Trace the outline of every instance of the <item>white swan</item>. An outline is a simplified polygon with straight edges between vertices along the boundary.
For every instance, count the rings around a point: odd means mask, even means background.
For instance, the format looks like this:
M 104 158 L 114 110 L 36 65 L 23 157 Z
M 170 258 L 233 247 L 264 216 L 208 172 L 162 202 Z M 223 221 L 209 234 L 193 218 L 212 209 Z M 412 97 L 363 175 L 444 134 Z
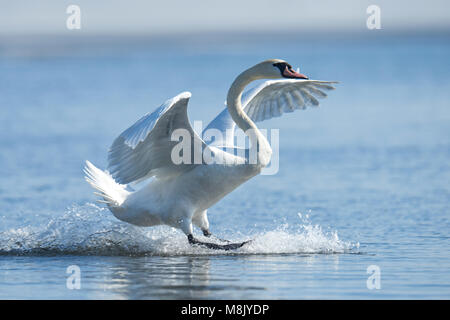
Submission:
M 215 129 L 223 133 L 223 139 L 218 139 L 208 144 L 199 137 L 192 128 L 187 117 L 187 104 L 191 94 L 187 92 L 182 93 L 166 102 L 152 113 L 146 115 L 125 131 L 114 141 L 109 151 L 108 162 L 108 171 L 102 171 L 87 161 L 85 169 L 86 179 L 98 192 L 115 217 L 123 221 L 140 226 L 151 226 L 163 224 L 181 229 L 187 236 L 190 243 L 202 245 L 209 248 L 226 250 L 238 248 L 247 242 L 220 244 L 202 242 L 193 237 L 193 224 L 200 228 L 205 236 L 211 236 L 206 210 L 247 180 L 257 175 L 270 162 L 272 150 L 264 135 L 259 131 L 254 122 L 279 116 L 283 113 L 305 108 L 309 105 L 318 106 L 317 98 L 327 97 L 323 90 L 331 90 L 333 82 L 310 80 L 305 76 L 293 70 L 290 64 L 282 60 L 274 59 L 259 63 L 240 74 L 231 85 L 227 97 L 227 107 L 204 130 Z M 243 157 L 226 151 L 234 147 L 232 135 L 226 134 L 226 130 L 234 130 L 236 124 L 248 135 L 251 145 Z M 182 151 L 184 162 L 174 161 L 172 152 L 180 141 L 174 141 L 173 136 L 177 129 L 182 129 L 187 133 L 191 149 Z M 288 79 L 267 81 L 242 96 L 243 90 L 250 82 L 260 79 L 282 79 Z M 148 184 L 136 191 L 132 190 L 129 186 L 148 178 Z M 205 162 L 202 156 L 205 152 L 225 161 Z M 251 162 L 248 154 L 252 153 L 257 156 Z M 196 160 L 200 154 L 200 162 Z

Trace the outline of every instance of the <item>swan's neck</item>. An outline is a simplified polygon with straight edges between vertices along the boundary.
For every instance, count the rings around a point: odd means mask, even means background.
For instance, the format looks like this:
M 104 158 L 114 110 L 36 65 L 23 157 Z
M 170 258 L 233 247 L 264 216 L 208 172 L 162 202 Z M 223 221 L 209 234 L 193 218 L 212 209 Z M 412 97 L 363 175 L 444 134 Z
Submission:
M 272 150 L 267 140 L 264 136 L 258 129 L 254 122 L 247 116 L 242 107 L 241 100 L 242 94 L 246 86 L 252 81 L 265 78 L 252 68 L 245 71 L 238 76 L 232 84 L 228 92 L 227 99 L 227 103 L 228 111 L 238 127 L 243 130 L 245 134 L 249 137 L 251 144 L 251 148 L 256 148 L 258 165 L 266 166 L 270 161 Z

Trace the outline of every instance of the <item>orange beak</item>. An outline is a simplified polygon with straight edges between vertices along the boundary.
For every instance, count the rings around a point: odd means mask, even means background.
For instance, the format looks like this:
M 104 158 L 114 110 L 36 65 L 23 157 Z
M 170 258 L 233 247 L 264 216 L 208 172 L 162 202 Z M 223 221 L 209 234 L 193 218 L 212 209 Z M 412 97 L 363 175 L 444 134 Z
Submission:
M 286 78 L 303 79 L 310 79 L 305 75 L 292 70 L 289 70 L 287 66 L 286 67 L 283 72 L 283 76 Z

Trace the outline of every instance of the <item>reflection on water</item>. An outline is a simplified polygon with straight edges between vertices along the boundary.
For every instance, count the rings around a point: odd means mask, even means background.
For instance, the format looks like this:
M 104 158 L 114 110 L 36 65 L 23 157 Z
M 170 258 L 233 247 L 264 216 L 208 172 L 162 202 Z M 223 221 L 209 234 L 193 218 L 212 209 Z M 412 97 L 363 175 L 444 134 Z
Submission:
M 211 262 L 208 257 L 163 257 L 165 258 L 153 257 L 150 258 L 142 257 L 140 258 L 131 258 L 127 261 L 120 259 L 113 262 L 106 273 L 104 281 L 100 282 L 106 295 L 113 293 L 117 298 L 130 299 L 189 299 L 193 298 L 198 299 L 207 298 L 210 294 L 210 278 L 209 271 Z
M 0 292 L 0 298 L 18 297 L 27 299 L 48 298 L 76 299 L 81 298 L 108 299 L 247 299 L 292 298 L 297 290 L 317 290 L 317 272 L 339 274 L 339 263 L 340 255 L 306 255 L 296 254 L 294 255 L 237 255 L 157 257 L 93 257 L 85 256 L 33 257 L 0 257 L 0 282 L 11 290 Z M 81 290 L 66 289 L 67 267 L 75 264 L 81 268 Z M 25 289 L 31 285 L 44 294 L 39 296 Z
M 94 269 L 87 271 L 94 281 L 83 284 L 97 298 L 134 299 L 242 299 L 250 298 L 254 299 L 269 298 L 274 294 L 287 298 L 291 293 L 293 287 L 315 287 L 314 274 L 318 271 L 317 266 L 324 262 L 332 266 L 332 273 L 339 273 L 339 255 L 263 255 L 235 256 L 191 256 L 169 257 L 134 257 L 127 259 L 107 258 L 109 267 L 98 270 Z M 297 279 L 299 275 L 308 275 L 306 279 L 302 280 Z M 101 276 L 97 274 L 100 270 Z
M 3 287 L 9 289 L 0 291 L 0 299 L 18 298 L 23 299 L 35 299 L 39 298 L 52 299 L 296 299 L 300 297 L 308 299 L 319 299 L 324 297 L 334 299 L 345 297 L 349 299 L 393 298 L 398 297 L 418 298 L 422 297 L 437 298 L 445 294 L 448 287 L 445 283 L 446 273 L 444 269 L 433 273 L 432 277 L 424 270 L 415 268 L 411 270 L 398 267 L 410 263 L 410 258 L 393 253 L 389 257 L 363 253 L 325 254 L 232 255 L 124 257 L 90 256 L 22 257 L 0 256 L 0 282 Z M 367 265 L 379 265 L 382 271 L 382 282 L 383 290 L 368 290 L 366 286 L 367 274 Z M 66 286 L 67 276 L 66 271 L 67 267 L 75 264 L 81 268 L 81 290 L 69 290 Z M 406 275 L 412 272 L 421 282 L 422 291 L 408 291 L 410 278 Z M 384 250 L 392 249 L 392 245 L 387 244 Z

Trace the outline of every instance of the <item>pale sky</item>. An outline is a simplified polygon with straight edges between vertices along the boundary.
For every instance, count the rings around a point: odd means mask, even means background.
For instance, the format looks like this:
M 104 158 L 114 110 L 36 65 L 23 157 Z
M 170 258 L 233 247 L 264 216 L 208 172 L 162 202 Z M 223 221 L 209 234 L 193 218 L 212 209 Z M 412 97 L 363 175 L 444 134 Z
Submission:
M 256 1 L 234 0 L 215 1 L 211 0 L 168 0 L 164 1 L 142 0 L 129 1 L 105 0 L 0 0 L 0 35 L 34 34 L 76 32 L 83 34 L 126 34 L 130 33 L 151 34 L 216 31 L 306 31 L 361 31 L 365 29 L 368 15 L 366 11 L 368 6 L 374 4 L 381 8 L 381 28 L 387 31 L 410 30 L 450 30 L 450 0 L 409 1 L 405 0 L 260 0 Z M 81 30 L 67 31 L 66 24 L 67 15 L 66 8 L 72 4 L 78 5 L 81 10 Z

